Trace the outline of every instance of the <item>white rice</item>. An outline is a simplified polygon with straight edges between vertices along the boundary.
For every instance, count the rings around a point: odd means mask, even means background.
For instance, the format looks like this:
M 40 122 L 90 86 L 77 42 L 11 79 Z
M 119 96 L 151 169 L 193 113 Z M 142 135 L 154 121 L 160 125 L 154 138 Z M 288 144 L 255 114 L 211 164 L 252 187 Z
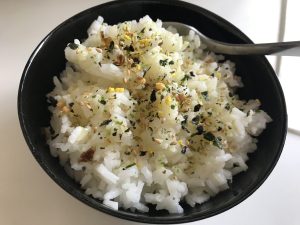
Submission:
M 228 182 L 232 182 L 232 176 L 247 169 L 247 154 L 255 150 L 257 141 L 254 137 L 259 135 L 271 119 L 265 112 L 259 109 L 260 104 L 259 100 L 242 101 L 235 93 L 235 89 L 243 86 L 240 78 L 235 75 L 235 64 L 229 61 L 224 61 L 224 57 L 204 50 L 199 38 L 192 30 L 187 37 L 179 36 L 174 28 L 164 29 L 160 20 L 152 21 L 148 15 L 138 21 L 131 21 L 111 26 L 104 23 L 102 16 L 93 22 L 88 31 L 88 37 L 82 44 L 77 40 L 67 46 L 64 52 L 67 60 L 66 68 L 58 78 L 54 77 L 55 88 L 47 97 L 52 104 L 49 108 L 52 114 L 51 126 L 48 130 L 48 142 L 52 155 L 59 158 L 61 165 L 65 167 L 68 174 L 78 181 L 87 194 L 99 199 L 106 205 L 116 210 L 120 208 L 148 212 L 147 203 L 155 204 L 157 210 L 165 209 L 172 213 L 182 213 L 181 201 L 185 201 L 193 207 L 206 201 L 212 196 L 228 188 Z

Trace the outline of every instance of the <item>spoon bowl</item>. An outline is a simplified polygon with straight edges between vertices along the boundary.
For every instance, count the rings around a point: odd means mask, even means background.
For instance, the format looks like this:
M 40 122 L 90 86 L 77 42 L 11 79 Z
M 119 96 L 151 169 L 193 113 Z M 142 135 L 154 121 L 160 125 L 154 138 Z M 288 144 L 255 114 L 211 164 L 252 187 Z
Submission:
M 271 43 L 255 44 L 232 44 L 219 41 L 210 38 L 206 36 L 198 30 L 192 26 L 177 22 L 164 22 L 163 25 L 165 27 L 172 27 L 176 28 L 177 32 L 182 35 L 188 35 L 190 30 L 194 31 L 200 38 L 201 42 L 206 45 L 207 48 L 212 51 L 218 53 L 230 55 L 269 55 L 292 56 L 300 56 L 300 41 L 286 42 Z

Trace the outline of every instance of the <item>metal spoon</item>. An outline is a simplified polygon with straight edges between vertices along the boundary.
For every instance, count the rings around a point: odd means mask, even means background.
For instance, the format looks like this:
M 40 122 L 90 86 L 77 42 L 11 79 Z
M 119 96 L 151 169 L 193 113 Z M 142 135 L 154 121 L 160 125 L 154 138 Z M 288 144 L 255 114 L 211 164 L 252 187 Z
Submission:
M 171 26 L 175 28 L 180 35 L 188 35 L 190 30 L 193 30 L 200 38 L 201 42 L 205 44 L 209 50 L 213 51 L 213 52 L 231 55 L 268 55 L 291 56 L 300 56 L 300 41 L 286 42 L 271 43 L 253 44 L 233 44 L 217 41 L 207 37 L 200 32 L 195 28 L 191 26 L 182 23 L 176 22 L 163 22 L 163 27 L 167 28 L 167 27 Z

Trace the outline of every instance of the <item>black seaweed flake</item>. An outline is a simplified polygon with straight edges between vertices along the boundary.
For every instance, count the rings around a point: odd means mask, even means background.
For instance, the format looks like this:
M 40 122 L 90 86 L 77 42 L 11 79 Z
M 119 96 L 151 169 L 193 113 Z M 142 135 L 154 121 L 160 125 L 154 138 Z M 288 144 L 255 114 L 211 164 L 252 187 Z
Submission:
M 123 170 L 125 170 L 137 164 L 135 163 L 131 163 L 133 164 L 130 164 L 123 168 Z
M 230 110 L 230 104 L 228 103 L 226 103 L 225 108 L 226 110 Z
M 181 151 L 182 154 L 185 154 L 188 148 L 186 147 L 188 146 L 183 146 L 182 150 Z
M 50 104 L 54 107 L 56 107 L 57 103 L 57 101 L 54 97 L 50 96 L 49 99 Z
M 129 128 L 124 131 L 126 133 L 130 131 L 130 128 Z
M 76 50 L 77 49 L 79 45 L 74 43 L 69 43 L 68 46 L 69 47 L 73 50 Z
M 139 64 L 140 62 L 140 60 L 136 57 L 134 57 L 133 60 L 134 63 Z
M 205 139 L 213 143 L 213 145 L 219 148 L 222 148 L 222 142 L 221 144 L 222 139 L 219 137 L 215 137 L 211 132 L 207 132 L 203 134 L 204 139 Z
M 145 29 L 145 27 L 141 29 L 143 30 L 140 31 L 140 33 L 144 33 Z
M 190 73 L 190 76 L 195 77 L 195 75 L 193 71 L 190 71 L 189 75 Z
M 183 125 L 187 123 L 188 115 L 184 115 L 183 117 L 184 119 L 181 123 L 181 125 Z
M 102 99 L 97 101 L 103 105 L 105 105 L 107 102 L 103 99 L 105 98 L 100 98 Z
M 200 116 L 198 115 L 196 116 L 192 119 L 192 123 L 194 124 L 198 124 L 200 120 Z
M 215 137 L 211 132 L 207 132 L 203 134 L 204 139 L 209 140 L 207 141 L 212 141 L 216 138 Z
M 153 90 L 151 93 L 150 97 L 150 101 L 153 102 L 157 101 L 156 100 L 156 90 Z
M 147 151 L 140 151 L 139 157 L 140 156 L 145 156 L 147 153 Z
M 142 75 L 144 78 L 147 73 L 151 68 L 151 66 L 148 67 L 150 68 L 148 68 L 143 71 L 143 75 Z
M 201 125 L 199 125 L 196 127 L 197 131 L 198 136 L 199 135 L 203 134 L 204 130 L 203 126 Z
M 174 65 L 174 61 L 172 59 L 169 63 L 169 65 Z
M 108 48 L 108 52 L 112 52 L 114 48 L 114 44 L 115 46 L 114 41 L 111 41 Z
M 198 104 L 194 106 L 194 112 L 198 112 L 200 110 L 201 106 L 202 105 Z
M 59 136 L 59 134 L 57 134 L 53 136 L 52 135 L 51 140 L 53 140 Z
M 166 66 L 167 64 L 168 59 L 164 59 L 166 60 L 159 60 L 159 64 L 162 66 Z
M 182 127 L 181 128 L 188 133 L 190 133 L 190 132 L 186 127 L 182 125 Z
M 206 91 L 202 92 L 201 93 L 205 100 L 208 100 L 208 92 Z
M 100 127 L 106 125 L 107 125 L 111 122 L 113 121 L 110 119 L 108 120 L 103 121 L 100 125 Z
M 134 51 L 134 47 L 131 45 L 129 46 L 125 46 L 124 49 L 125 50 L 129 52 L 133 52 Z

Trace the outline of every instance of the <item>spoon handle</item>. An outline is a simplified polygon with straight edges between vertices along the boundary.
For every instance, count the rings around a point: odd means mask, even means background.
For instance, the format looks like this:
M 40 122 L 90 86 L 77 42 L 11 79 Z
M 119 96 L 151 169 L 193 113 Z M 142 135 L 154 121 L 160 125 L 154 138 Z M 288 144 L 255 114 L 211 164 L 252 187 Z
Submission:
M 271 43 L 253 44 L 230 44 L 217 41 L 209 39 L 210 38 L 204 37 L 206 38 L 201 38 L 201 40 L 210 50 L 215 52 L 218 53 L 234 55 L 268 55 L 289 56 L 300 56 L 300 41 L 286 42 Z

